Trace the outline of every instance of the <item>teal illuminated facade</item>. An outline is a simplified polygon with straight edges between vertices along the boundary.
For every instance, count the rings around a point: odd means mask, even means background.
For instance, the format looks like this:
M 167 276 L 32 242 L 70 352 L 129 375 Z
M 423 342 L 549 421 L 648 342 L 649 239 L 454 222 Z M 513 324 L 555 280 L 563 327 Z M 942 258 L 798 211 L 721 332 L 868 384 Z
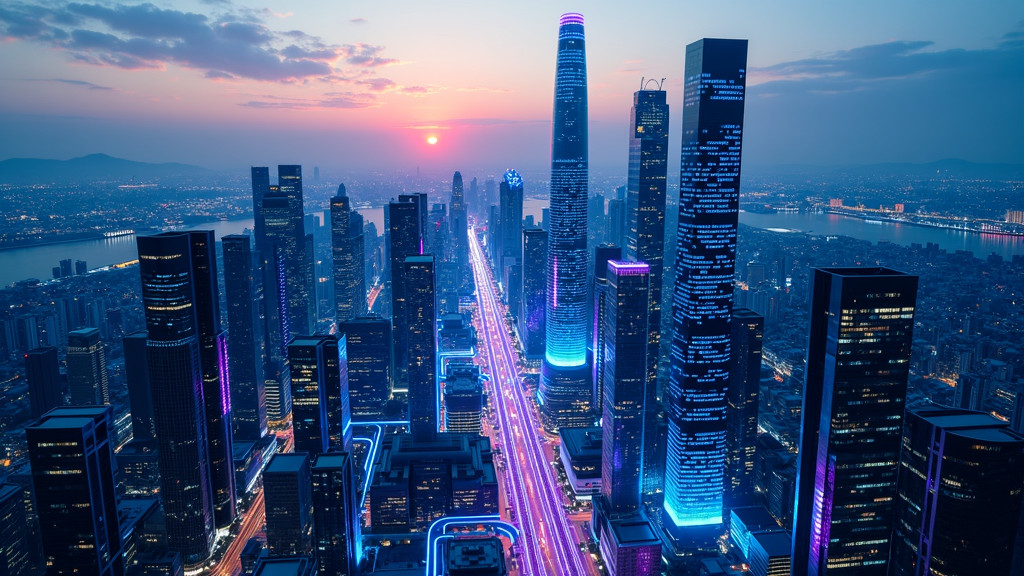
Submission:
M 703 39 L 686 46 L 678 235 L 673 303 L 673 332 L 670 375 L 665 404 L 668 427 L 666 443 L 664 512 L 667 528 L 714 527 L 722 524 L 727 394 L 729 379 L 730 343 L 745 84 L 747 40 Z
M 587 297 L 587 225 L 588 151 L 586 64 L 583 15 L 568 12 L 560 20 L 554 103 L 547 274 L 546 329 L 546 347 L 538 398 L 550 426 L 585 425 L 591 420 L 589 403 L 590 375 L 587 354 L 587 323 L 589 319 Z

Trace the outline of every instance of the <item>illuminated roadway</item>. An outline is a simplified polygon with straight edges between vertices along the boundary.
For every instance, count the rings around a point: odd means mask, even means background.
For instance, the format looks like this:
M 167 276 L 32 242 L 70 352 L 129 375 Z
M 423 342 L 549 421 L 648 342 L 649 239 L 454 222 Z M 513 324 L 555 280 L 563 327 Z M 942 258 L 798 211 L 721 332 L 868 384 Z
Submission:
M 597 573 L 588 558 L 579 548 L 580 539 L 564 508 L 562 493 L 541 441 L 540 426 L 523 389 L 514 351 L 506 327 L 504 310 L 498 301 L 493 276 L 485 261 L 475 232 L 471 229 L 469 234 L 472 266 L 476 283 L 482 343 L 481 350 L 486 356 L 490 372 L 491 397 L 501 436 L 502 452 L 506 463 L 505 484 L 515 521 L 522 535 L 521 556 L 519 562 L 520 573 L 531 575 L 579 576 Z

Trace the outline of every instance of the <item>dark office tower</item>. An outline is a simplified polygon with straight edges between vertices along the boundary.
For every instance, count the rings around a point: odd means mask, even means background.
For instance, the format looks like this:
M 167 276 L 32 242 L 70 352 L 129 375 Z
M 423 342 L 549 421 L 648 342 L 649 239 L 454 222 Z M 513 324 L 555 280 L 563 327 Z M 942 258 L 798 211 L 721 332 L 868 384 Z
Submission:
M 330 207 L 335 299 L 335 316 L 338 323 L 344 322 L 352 318 L 365 315 L 367 302 L 364 268 L 364 241 L 361 220 L 354 217 L 343 183 L 338 190 L 338 195 L 331 199 Z M 360 220 L 359 226 L 351 226 L 356 219 Z
M 724 506 L 730 508 L 753 505 L 754 483 L 753 477 L 754 457 L 757 442 L 758 408 L 764 317 L 746 308 L 734 308 L 733 313 L 731 343 L 731 354 L 727 403 L 726 463 Z
M 286 263 L 288 269 L 290 321 L 293 333 L 299 334 L 308 333 L 314 321 L 313 317 L 314 301 L 311 297 L 312 291 L 312 258 L 305 258 L 306 244 L 306 233 L 304 219 L 304 211 L 301 165 L 278 165 L 279 193 L 289 198 L 290 227 L 297 239 L 297 251 L 287 256 Z
M 593 302 L 593 343 L 591 352 L 593 356 L 593 384 L 591 402 L 594 413 L 594 421 L 602 417 L 604 407 L 603 394 L 604 380 L 603 376 L 605 355 L 604 350 L 606 343 L 603 320 L 606 306 L 610 299 L 607 293 L 609 262 L 622 259 L 622 251 L 620 246 L 601 245 L 595 248 Z
M 602 406 L 602 494 L 604 509 L 611 514 L 635 512 L 640 506 L 643 447 L 645 389 L 648 385 L 646 363 L 636 361 L 646 357 L 648 321 L 647 301 L 649 297 L 649 268 L 647 264 L 612 260 L 606 264 L 606 300 L 601 319 L 603 342 L 602 374 L 597 375 L 605 382 Z
M 139 255 L 143 305 L 148 333 L 147 357 L 157 440 L 159 444 L 159 463 L 161 482 L 161 498 L 167 519 L 168 548 L 181 553 L 184 564 L 193 568 L 202 566 L 210 556 L 214 539 L 213 495 L 207 455 L 206 427 L 199 339 L 197 324 L 190 237 L 188 233 L 166 233 L 137 237 Z
M 803 402 L 793 532 L 793 575 L 885 574 L 889 550 L 910 358 L 918 277 L 883 268 L 832 268 L 814 270 L 811 297 L 809 340 Z
M 500 206 L 496 205 L 490 205 L 488 210 L 487 231 L 487 252 L 493 267 L 497 272 L 499 268 L 501 233 Z
M 392 356 L 392 335 L 390 322 L 378 316 L 370 316 L 353 319 L 340 325 L 339 331 L 345 335 L 348 367 L 348 380 L 351 415 L 356 420 L 370 421 L 382 418 L 385 405 L 391 394 Z
M 31 411 L 31 417 L 35 419 L 62 404 L 61 386 L 57 350 L 56 348 L 48 346 L 31 350 L 24 355 Z
M 404 264 L 407 281 L 406 324 L 407 328 L 409 401 L 410 431 L 416 440 L 433 440 L 438 430 L 437 412 L 438 406 L 438 397 L 436 376 L 436 331 L 434 261 L 433 256 L 409 256 Z
M 629 160 L 625 201 L 624 254 L 627 259 L 646 262 L 650 268 L 648 371 L 649 385 L 647 389 L 645 429 L 652 431 L 656 428 L 659 408 L 657 398 L 659 388 L 657 380 L 659 353 L 661 342 L 662 295 L 665 243 L 665 223 L 669 120 L 669 108 L 664 90 L 641 90 L 634 93 L 630 119 Z M 663 482 L 660 463 L 655 458 L 645 459 L 644 484 L 644 495 L 652 495 L 661 490 Z M 657 451 L 657 433 L 645 434 L 644 453 L 653 454 Z
M 115 489 L 113 455 L 110 437 L 113 433 L 111 407 L 66 407 L 49 411 L 39 422 L 25 429 L 32 474 L 32 483 L 48 576 L 92 574 L 102 576 L 116 576 L 125 574 Z
M 588 133 L 586 68 L 583 15 L 568 12 L 560 20 L 554 102 L 550 196 L 551 223 L 548 229 L 548 247 L 546 325 L 546 347 L 538 398 L 548 425 L 554 427 L 591 424 L 591 414 L 589 405 L 591 372 L 587 364 L 588 305 L 587 298 L 587 261 Z
M 359 574 L 358 566 L 361 554 L 361 540 L 360 509 L 354 477 L 352 456 L 348 453 L 330 453 L 315 456 L 311 467 L 314 535 L 314 544 L 319 575 L 350 576 Z
M 497 185 L 494 176 L 488 176 L 484 183 L 483 205 L 486 206 L 497 205 L 499 201 L 497 191 Z
M 505 299 L 514 318 L 519 314 L 521 295 L 521 266 L 522 251 L 523 193 L 523 180 L 517 171 L 511 169 L 506 171 L 500 184 L 501 236 L 500 244 L 501 248 L 500 269 Z
M 278 454 L 273 456 L 263 473 L 267 543 L 271 557 L 302 556 L 311 557 L 313 550 L 313 504 L 311 490 L 310 457 L 304 453 Z
M 34 545 L 29 540 L 31 532 L 29 528 L 25 502 L 25 492 L 20 485 L 13 484 L 0 484 L 0 576 L 29 576 L 32 572 L 32 560 L 30 551 Z
M 608 202 L 607 227 L 605 237 L 605 242 L 623 246 L 625 213 L 625 205 L 623 200 L 617 199 L 610 199 Z
M 472 294 L 472 276 L 470 272 L 469 257 L 468 230 L 467 209 L 464 194 L 463 180 L 460 172 L 456 171 L 453 177 L 452 191 L 449 208 L 450 215 L 451 248 L 453 259 L 455 275 L 456 289 L 461 293 Z
M 407 257 L 421 254 L 422 238 L 418 201 L 402 202 L 390 202 L 387 209 L 388 223 L 387 249 L 388 255 L 392 321 L 394 340 L 395 379 L 394 383 L 397 390 L 406 391 L 408 387 L 406 371 L 408 360 L 407 352 L 408 346 L 405 308 L 407 283 L 405 276 L 405 261 Z
M 132 421 L 133 439 L 139 441 L 151 441 L 156 440 L 155 421 L 147 358 L 147 332 L 141 331 L 124 336 L 123 342 L 125 373 L 129 397 L 129 402 Z
M 308 272 L 305 262 L 306 240 L 301 212 L 295 213 L 297 203 L 301 208 L 301 201 L 282 192 L 271 193 L 263 198 L 264 226 L 267 245 L 263 249 L 268 257 L 276 257 L 278 266 L 283 270 L 284 283 L 285 308 L 281 313 L 287 317 L 289 333 L 300 334 L 307 333 L 309 329 L 309 304 L 306 300 L 308 296 L 306 288 Z
M 521 302 L 521 311 L 518 318 L 519 330 L 526 357 L 530 359 L 542 359 L 545 345 L 545 314 L 547 239 L 547 232 L 539 228 L 531 228 L 523 231 L 523 251 L 522 272 L 523 284 Z
M 703 39 L 687 46 L 683 116 L 683 126 L 676 275 L 673 302 L 673 333 L 670 376 L 665 405 L 668 424 L 666 447 L 664 508 L 669 528 L 693 528 L 721 525 L 725 454 L 726 396 L 729 380 L 730 332 L 738 205 L 747 40 Z
M 287 367 L 287 343 L 290 339 L 290 324 L 288 314 L 286 272 L 280 251 L 272 246 L 259 252 L 262 281 L 256 288 L 262 291 L 262 297 L 257 297 L 261 317 L 264 344 L 263 349 L 263 368 L 267 405 L 268 425 L 280 427 L 285 425 L 291 410 L 290 383 Z M 280 197 L 268 196 L 264 201 L 264 214 L 273 214 L 279 210 L 287 210 L 287 200 Z
M 295 451 L 313 454 L 327 452 L 329 441 L 327 427 L 327 397 L 328 381 L 327 366 L 328 352 L 327 339 L 334 339 L 329 336 L 296 336 L 289 344 L 289 363 L 291 375 L 292 399 L 292 414 Z
M 254 443 L 267 434 L 267 404 L 262 360 L 257 341 L 257 325 L 259 318 L 259 297 L 251 238 L 247 235 L 229 235 L 222 238 L 224 273 L 224 285 L 226 294 L 228 337 L 227 343 L 229 384 L 234 440 Z
M 270 180 L 268 167 L 251 167 L 251 176 L 254 222 L 254 231 L 257 250 L 262 249 L 265 241 L 265 235 L 263 209 L 263 198 L 270 193 Z
M 907 413 L 903 432 L 890 567 L 892 576 L 938 575 L 967 576 L 978 574 L 1007 575 L 1014 573 L 1011 567 L 1021 508 L 1021 488 L 1024 483 L 1024 437 L 1012 431 L 1008 424 L 984 413 L 955 409 L 927 409 Z
M 104 346 L 98 328 L 85 328 L 68 332 L 68 345 L 66 358 L 68 383 L 71 399 L 70 404 L 76 406 L 87 406 L 109 404 L 110 402 Z
M 228 527 L 235 518 L 235 477 L 232 453 L 232 430 L 228 375 L 227 335 L 221 325 L 220 301 L 218 281 L 215 236 L 213 230 L 189 231 L 194 292 L 194 307 L 197 320 L 205 409 L 207 448 L 214 499 L 215 522 L 218 528 Z

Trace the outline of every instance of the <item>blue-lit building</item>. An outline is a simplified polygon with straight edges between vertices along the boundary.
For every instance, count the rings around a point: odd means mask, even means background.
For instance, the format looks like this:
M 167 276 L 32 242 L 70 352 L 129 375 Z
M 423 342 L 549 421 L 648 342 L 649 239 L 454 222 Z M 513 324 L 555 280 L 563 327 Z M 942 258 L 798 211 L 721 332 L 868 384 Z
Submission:
M 588 425 L 591 420 L 590 399 L 591 376 L 587 355 L 588 318 L 587 261 L 588 131 L 586 62 L 583 15 L 568 12 L 560 18 L 554 101 L 550 195 L 550 223 L 548 227 L 547 297 L 545 325 L 546 345 L 538 396 L 540 407 L 549 427 Z
M 757 441 L 758 411 L 764 317 L 746 308 L 735 308 L 733 313 L 730 376 L 727 398 L 726 472 L 724 501 L 727 508 L 751 505 L 754 498 L 754 458 Z
M 605 357 L 604 351 L 607 344 L 604 321 L 606 302 L 611 300 L 611 295 L 607 294 L 608 282 L 608 262 L 622 259 L 622 251 L 620 246 L 604 244 L 595 248 L 594 252 L 593 307 L 593 343 L 590 353 L 592 357 L 592 392 L 591 401 L 595 421 L 600 420 L 603 414 L 603 392 L 605 380 L 603 376 Z
M 330 385 L 327 366 L 329 351 L 328 340 L 333 340 L 332 336 L 297 336 L 291 341 L 288 348 L 291 375 L 293 428 L 295 451 L 315 454 L 327 452 L 329 444 L 328 427 L 328 389 Z
M 521 278 L 523 199 L 523 179 L 516 170 L 509 169 L 504 174 L 499 186 L 500 210 L 499 265 L 498 275 L 501 281 L 504 295 L 510 311 L 514 317 L 518 316 L 521 298 Z
M 723 521 L 723 489 L 725 458 L 726 394 L 729 381 L 730 335 L 738 209 L 747 40 L 704 39 L 686 46 L 678 235 L 673 303 L 673 332 L 670 377 L 665 397 L 665 409 L 668 423 L 665 467 L 664 523 L 675 542 L 675 548 L 711 547 Z
M 665 90 L 644 90 L 634 92 L 630 119 L 629 158 L 625 205 L 625 230 L 624 255 L 626 259 L 647 263 L 650 269 L 650 287 L 647 360 L 648 382 L 645 410 L 645 454 L 655 454 L 658 450 L 657 420 L 660 409 L 658 401 L 659 386 L 657 380 L 661 341 L 662 293 L 665 248 L 664 243 L 668 157 L 669 111 Z M 644 495 L 651 496 L 661 490 L 663 481 L 660 461 L 656 458 L 647 458 L 644 463 Z
M 449 209 L 450 218 L 449 227 L 451 235 L 451 250 L 454 269 L 454 276 L 456 287 L 460 295 L 472 295 L 473 280 L 469 260 L 469 250 L 468 231 L 467 208 L 465 200 L 463 179 L 461 173 L 457 171 L 454 174 Z
M 883 268 L 826 268 L 813 271 L 806 376 L 803 399 L 794 514 L 792 567 L 794 576 L 843 575 L 871 576 L 887 574 L 894 515 L 913 332 L 918 277 Z
M 271 557 L 303 556 L 311 559 L 314 550 L 313 541 L 313 506 L 311 472 L 309 455 L 305 453 L 278 453 L 271 459 L 263 473 L 267 543 Z
M 360 520 L 361 506 L 357 495 L 358 489 L 354 481 L 353 457 L 347 452 L 316 455 L 311 466 L 314 542 L 318 574 L 334 576 L 353 576 L 360 573 L 358 569 L 361 552 L 361 529 Z
M 539 228 L 528 228 L 523 231 L 523 241 L 521 311 L 518 316 L 518 329 L 526 357 L 531 360 L 539 360 L 543 358 L 545 343 L 545 317 L 547 245 L 547 232 Z
M 348 383 L 351 415 L 357 420 L 378 420 L 383 417 L 384 407 L 391 394 L 393 368 L 392 363 L 392 339 L 391 322 L 379 316 L 368 316 L 358 318 L 342 323 L 339 328 L 346 338 L 346 344 Z
M 390 296 L 390 311 L 392 323 L 394 370 L 394 391 L 407 392 L 407 355 L 408 351 L 406 317 L 405 311 L 406 297 L 405 258 L 422 254 L 423 242 L 423 220 L 427 215 L 420 216 L 420 204 L 414 196 L 410 199 L 389 203 L 385 212 L 386 244 L 388 267 L 387 285 Z

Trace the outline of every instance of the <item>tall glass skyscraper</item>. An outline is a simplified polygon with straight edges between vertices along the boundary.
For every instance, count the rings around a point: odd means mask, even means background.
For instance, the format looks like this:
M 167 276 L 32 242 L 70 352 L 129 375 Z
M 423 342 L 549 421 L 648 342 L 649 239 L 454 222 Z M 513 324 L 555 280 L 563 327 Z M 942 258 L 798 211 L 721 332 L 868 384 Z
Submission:
M 627 259 L 648 263 L 650 270 L 650 287 L 647 360 L 648 382 L 647 390 L 644 453 L 657 454 L 658 385 L 657 380 L 659 354 L 661 343 L 662 293 L 664 265 L 664 251 L 669 121 L 669 107 L 666 100 L 666 91 L 660 90 L 641 90 L 634 93 L 630 121 L 628 176 L 626 192 L 626 217 L 624 255 Z M 652 495 L 661 490 L 663 482 L 660 462 L 655 457 L 644 460 L 644 495 Z
M 437 374 L 435 291 L 435 262 L 432 255 L 406 257 L 404 265 L 407 284 L 405 311 L 406 316 L 407 368 L 409 387 L 409 410 L 411 435 L 417 440 L 434 440 L 438 431 L 438 397 Z
M 390 202 L 385 213 L 387 233 L 386 244 L 388 264 L 388 282 L 393 335 L 394 339 L 394 389 L 403 392 L 407 390 L 407 331 L 405 310 L 407 282 L 405 276 L 405 259 L 422 253 L 423 240 L 419 201 Z
M 792 575 L 797 576 L 837 575 L 886 576 L 892 533 L 913 333 L 918 277 L 883 268 L 827 268 L 813 271 L 806 376 L 804 390 L 793 529 Z
M 108 379 L 104 346 L 98 328 L 84 328 L 68 332 L 68 344 L 66 358 L 68 387 L 70 394 L 70 404 L 78 406 L 92 406 L 110 403 Z
M 222 238 L 225 290 L 227 294 L 228 354 L 229 379 L 234 439 L 243 441 L 254 442 L 266 435 L 268 425 L 265 387 L 261 349 L 258 343 L 259 292 L 256 288 L 258 277 L 255 272 L 251 238 L 247 235 L 229 235 Z
M 369 316 L 354 319 L 340 325 L 339 329 L 345 335 L 348 370 L 349 397 L 351 404 L 351 415 L 358 420 L 378 420 L 383 418 L 384 407 L 391 394 L 392 375 L 393 371 L 392 360 L 392 327 L 389 321 L 379 316 Z
M 311 275 L 312 258 L 306 258 L 307 242 L 304 220 L 304 206 L 301 169 L 301 165 L 278 165 L 278 193 L 288 199 L 287 224 L 286 233 L 294 237 L 294 244 L 291 236 L 286 241 L 278 236 L 285 251 L 284 262 L 286 271 L 287 297 L 291 332 L 295 334 L 308 334 L 313 323 L 313 312 L 315 305 L 312 295 Z
M 327 452 L 329 444 L 328 429 L 328 405 L 327 392 L 329 386 L 327 364 L 328 347 L 326 342 L 333 336 L 297 336 L 289 343 L 289 363 L 291 372 L 293 432 L 296 452 L 305 452 L 313 455 Z
M 165 233 L 157 235 L 137 237 L 143 305 L 148 333 L 147 358 L 153 405 L 155 430 L 159 445 L 160 495 L 167 518 L 168 549 L 181 553 L 183 564 L 193 568 L 202 566 L 211 554 L 214 538 L 214 512 L 207 446 L 199 336 L 195 308 L 189 233 Z
M 591 420 L 589 401 L 591 376 L 587 356 L 588 314 L 587 289 L 587 260 L 588 131 L 586 62 L 583 15 L 568 12 L 560 18 L 554 101 L 550 198 L 550 220 L 548 242 L 546 322 L 546 346 L 538 399 L 549 427 L 588 425 Z
M 502 282 L 504 296 L 513 317 L 518 317 L 522 290 L 521 269 L 522 249 L 523 193 L 523 180 L 516 170 L 509 169 L 504 174 L 499 187 L 501 232 L 500 237 L 500 267 L 499 276 Z
M 352 217 L 351 205 L 343 183 L 338 187 L 338 194 L 330 200 L 331 232 L 334 288 L 335 294 L 335 321 L 340 323 L 366 314 L 367 300 L 364 270 L 364 238 L 360 219 Z M 353 226 L 356 220 L 360 221 L 358 227 Z
M 453 177 L 452 191 L 449 209 L 450 217 L 451 245 L 454 267 L 456 288 L 460 294 L 465 293 L 472 294 L 472 275 L 470 271 L 469 255 L 467 209 L 465 201 L 463 179 L 461 173 L 456 171 Z
M 733 313 L 730 377 L 727 399 L 728 403 L 726 449 L 725 507 L 730 508 L 753 505 L 754 491 L 754 459 L 757 442 L 758 416 L 758 406 L 764 325 L 764 317 L 746 308 L 734 308 Z
M 521 297 L 521 309 L 518 319 L 520 337 L 523 342 L 524 352 L 527 358 L 537 360 L 543 357 L 545 342 L 545 311 L 547 246 L 547 232 L 539 228 L 531 228 L 523 231 L 523 285 Z
M 686 46 L 678 235 L 673 306 L 673 333 L 670 377 L 665 406 L 668 423 L 665 468 L 665 524 L 677 537 L 683 534 L 673 528 L 715 526 L 722 524 L 726 418 L 726 393 L 729 381 L 730 333 L 737 226 L 747 40 L 704 39 Z

